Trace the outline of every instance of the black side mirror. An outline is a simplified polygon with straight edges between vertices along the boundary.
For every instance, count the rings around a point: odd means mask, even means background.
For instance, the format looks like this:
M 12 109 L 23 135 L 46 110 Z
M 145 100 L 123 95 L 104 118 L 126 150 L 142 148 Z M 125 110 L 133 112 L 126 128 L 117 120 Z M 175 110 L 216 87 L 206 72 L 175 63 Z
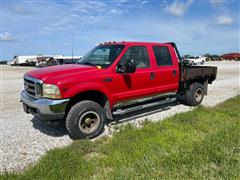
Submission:
M 120 73 L 134 73 L 136 71 L 136 67 L 135 63 L 133 59 L 127 59 L 126 63 L 125 64 L 121 64 L 117 65 L 117 72 Z

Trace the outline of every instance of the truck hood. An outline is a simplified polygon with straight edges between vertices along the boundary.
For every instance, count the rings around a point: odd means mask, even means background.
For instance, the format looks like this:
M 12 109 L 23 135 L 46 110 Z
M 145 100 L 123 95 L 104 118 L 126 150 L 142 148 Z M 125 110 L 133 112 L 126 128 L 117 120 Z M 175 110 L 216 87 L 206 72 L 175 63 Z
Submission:
M 27 73 L 27 75 L 41 80 L 44 81 L 47 79 L 61 80 L 61 79 L 77 74 L 84 73 L 90 73 L 94 71 L 98 71 L 99 70 L 98 68 L 93 66 L 77 65 L 70 64 L 68 65 L 60 65 L 47 67 L 43 68 L 38 68 L 40 69 L 33 70 Z

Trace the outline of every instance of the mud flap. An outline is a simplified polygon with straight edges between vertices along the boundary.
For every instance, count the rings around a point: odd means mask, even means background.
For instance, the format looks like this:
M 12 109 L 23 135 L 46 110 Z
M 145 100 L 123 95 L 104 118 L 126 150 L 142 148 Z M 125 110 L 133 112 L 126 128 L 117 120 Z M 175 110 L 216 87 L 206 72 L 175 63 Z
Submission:
M 208 89 L 208 80 L 206 80 L 203 84 L 204 91 L 204 95 L 207 95 Z

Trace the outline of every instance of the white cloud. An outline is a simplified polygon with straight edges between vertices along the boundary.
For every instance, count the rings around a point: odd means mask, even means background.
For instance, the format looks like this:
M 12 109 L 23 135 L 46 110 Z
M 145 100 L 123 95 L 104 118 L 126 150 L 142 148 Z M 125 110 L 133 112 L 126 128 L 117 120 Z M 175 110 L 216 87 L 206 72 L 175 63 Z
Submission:
M 101 13 L 105 11 L 108 6 L 105 2 L 97 1 L 74 1 L 73 4 L 73 11 L 86 14 L 95 13 Z
M 224 0 L 209 0 L 210 3 L 214 5 L 220 5 L 228 1 Z
M 113 9 L 110 10 L 110 13 L 114 15 L 119 15 L 123 14 L 123 11 L 122 10 L 113 8 Z
M 4 34 L 0 34 L 0 41 L 4 42 L 13 41 L 14 39 L 14 38 L 10 33 L 6 32 L 2 33 Z
M 238 33 L 239 33 L 237 28 L 233 29 L 233 28 L 224 29 L 226 28 L 220 28 L 217 26 L 211 26 L 212 22 L 211 18 L 207 23 L 206 20 L 193 21 L 189 22 L 175 20 L 169 21 L 166 19 L 152 19 L 142 20 L 140 24 L 139 21 L 133 22 L 132 23 L 131 19 L 126 19 L 125 22 L 129 27 L 124 29 L 118 34 L 125 35 L 125 40 L 140 41 L 168 42 L 172 41 L 177 43 L 182 54 L 189 54 L 198 55 L 203 54 L 207 52 L 214 53 L 218 53 L 230 51 L 235 51 L 238 47 Z M 137 29 L 137 31 L 130 31 L 127 29 Z M 148 27 L 147 32 L 144 27 Z
M 227 15 L 219 15 L 216 19 L 218 25 L 231 25 L 233 22 L 233 18 L 231 16 Z
M 189 0 L 186 2 L 181 2 L 177 0 L 176 0 L 170 5 L 166 5 L 164 9 L 164 10 L 170 14 L 178 17 L 183 16 L 193 2 L 193 0 Z
M 144 0 L 139 3 L 144 4 L 148 3 L 148 1 L 146 0 Z
M 124 14 L 128 14 L 129 12 L 128 10 L 132 8 L 136 8 L 136 6 L 130 7 L 129 7 L 124 3 L 123 2 L 119 3 L 114 3 L 110 1 L 72 1 L 69 5 L 70 9 L 68 8 L 64 9 L 64 13 L 59 13 L 58 17 L 52 22 L 51 22 L 47 25 L 41 29 L 41 34 L 47 34 L 55 31 L 59 31 L 72 30 L 76 25 L 81 24 L 82 26 L 91 25 L 101 25 L 104 21 L 110 17 L 115 16 L 119 16 Z M 142 1 L 140 2 L 147 3 L 147 1 L 146 1 Z M 139 3 L 135 3 L 130 3 L 134 5 Z M 63 12 L 61 9 L 58 11 Z
M 116 0 L 116 2 L 123 3 L 127 3 L 129 1 L 127 0 Z
M 34 12 L 31 10 L 27 8 L 22 5 L 15 5 L 15 7 L 14 5 L 12 9 L 11 7 L 11 12 L 18 15 L 23 15 L 27 16 L 28 15 L 32 15 Z
M 70 44 L 68 43 L 62 43 L 61 46 L 66 47 L 70 47 Z

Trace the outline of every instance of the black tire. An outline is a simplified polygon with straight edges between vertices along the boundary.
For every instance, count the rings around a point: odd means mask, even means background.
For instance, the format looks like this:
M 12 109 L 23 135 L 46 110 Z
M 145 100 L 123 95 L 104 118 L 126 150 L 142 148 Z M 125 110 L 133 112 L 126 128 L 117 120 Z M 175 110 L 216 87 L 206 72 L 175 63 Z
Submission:
M 99 104 L 93 101 L 85 100 L 74 105 L 70 110 L 67 116 L 66 121 L 66 127 L 69 133 L 69 136 L 73 139 L 80 139 L 89 138 L 89 139 L 93 138 L 97 136 L 103 131 L 106 119 L 105 115 L 104 110 Z
M 197 82 L 196 82 L 192 84 L 191 83 L 190 89 L 191 90 L 187 91 L 185 96 L 185 101 L 186 105 L 193 106 L 198 106 L 202 101 L 204 97 L 204 90 L 203 85 Z

